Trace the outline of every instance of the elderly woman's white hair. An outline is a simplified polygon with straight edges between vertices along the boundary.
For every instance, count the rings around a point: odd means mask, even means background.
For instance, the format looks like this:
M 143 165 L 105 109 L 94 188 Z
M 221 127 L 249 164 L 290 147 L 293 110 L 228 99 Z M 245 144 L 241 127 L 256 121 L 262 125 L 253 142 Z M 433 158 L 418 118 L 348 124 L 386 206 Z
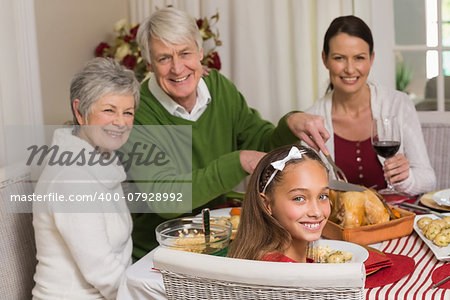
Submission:
M 143 57 L 149 65 L 151 62 L 149 41 L 153 38 L 160 40 L 165 44 L 180 44 L 194 41 L 198 47 L 199 51 L 201 50 L 203 41 L 195 19 L 184 11 L 171 7 L 167 7 L 157 11 L 143 21 L 140 25 L 137 34 L 137 41 Z
M 131 94 L 134 99 L 134 108 L 137 109 L 139 102 L 139 93 L 140 85 L 135 76 L 134 72 L 121 65 L 116 61 L 110 58 L 103 58 L 99 57 L 88 61 L 82 70 L 73 77 L 70 88 L 70 97 L 74 123 L 76 125 L 80 125 L 76 117 L 74 109 L 74 103 L 75 99 L 79 99 L 78 112 L 86 119 L 89 114 L 94 103 L 107 94 L 113 94 L 118 95 Z

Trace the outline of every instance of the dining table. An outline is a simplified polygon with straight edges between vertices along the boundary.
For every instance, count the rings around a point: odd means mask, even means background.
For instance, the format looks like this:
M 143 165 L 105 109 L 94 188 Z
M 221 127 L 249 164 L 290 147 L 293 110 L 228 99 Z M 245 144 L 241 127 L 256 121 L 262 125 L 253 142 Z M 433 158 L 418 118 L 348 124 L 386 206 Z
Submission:
M 434 253 L 422 238 L 413 230 L 410 234 L 402 237 L 377 243 L 368 246 L 373 249 L 396 257 L 403 257 L 407 258 L 411 261 L 410 268 L 402 277 L 393 282 L 384 284 L 382 278 L 380 283 L 376 277 L 383 277 L 382 270 L 366 276 L 365 299 L 411 299 L 432 300 L 439 299 L 446 300 L 450 299 L 450 282 L 440 287 L 433 287 L 433 272 L 440 271 L 445 268 L 446 276 L 450 275 L 450 261 L 438 260 Z M 153 258 L 156 248 L 129 267 L 126 272 L 125 278 L 119 288 L 117 300 L 161 299 L 167 299 L 165 292 L 162 275 L 158 270 L 153 268 Z M 392 268 L 394 273 L 400 271 L 394 268 L 404 268 L 395 264 L 385 270 Z
M 438 288 L 433 288 L 432 274 L 435 270 L 449 262 L 438 260 L 428 246 L 419 236 L 414 230 L 410 235 L 395 239 L 382 242 L 382 244 L 379 250 L 386 253 L 398 254 L 413 258 L 415 263 L 414 270 L 408 275 L 395 282 L 382 286 L 365 289 L 366 299 L 406 299 L 410 300 L 421 299 L 425 300 L 450 299 L 450 289 Z M 367 281 L 371 275 L 366 278 Z

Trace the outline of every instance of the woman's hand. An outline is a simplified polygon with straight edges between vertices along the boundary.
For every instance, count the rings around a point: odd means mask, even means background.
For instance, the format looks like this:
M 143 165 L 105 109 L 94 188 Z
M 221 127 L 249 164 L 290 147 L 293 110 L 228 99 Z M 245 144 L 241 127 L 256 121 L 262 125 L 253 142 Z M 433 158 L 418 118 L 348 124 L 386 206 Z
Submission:
M 300 139 L 313 148 L 317 151 L 322 151 L 326 156 L 330 153 L 325 145 L 325 143 L 330 137 L 329 133 L 326 129 L 324 125 L 324 118 L 321 116 L 313 115 L 305 113 L 300 112 L 296 112 L 288 116 L 286 120 L 287 123 L 292 132 Z
M 399 153 L 394 156 L 386 160 L 385 160 L 383 169 L 385 178 L 389 178 L 391 183 L 395 183 L 403 181 L 409 177 L 409 172 L 410 168 L 408 159 L 401 153 Z

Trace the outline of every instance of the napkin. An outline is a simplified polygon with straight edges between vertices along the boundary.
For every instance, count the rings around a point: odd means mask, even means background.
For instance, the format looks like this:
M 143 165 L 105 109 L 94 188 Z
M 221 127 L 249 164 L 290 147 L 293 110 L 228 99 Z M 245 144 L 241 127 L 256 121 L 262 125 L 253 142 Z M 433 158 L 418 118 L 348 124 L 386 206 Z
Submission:
M 414 203 L 414 201 L 418 198 L 414 197 L 410 197 L 399 194 L 385 194 L 387 195 L 383 195 L 383 197 L 386 201 L 388 203 L 393 205 L 394 204 L 398 204 L 404 202 Z
M 366 270 L 366 274 L 370 274 L 377 270 L 387 267 L 389 267 L 393 264 L 390 258 L 384 254 L 382 253 L 376 252 L 378 251 L 369 250 L 369 255 L 368 259 L 364 262 Z
M 384 268 L 373 274 L 374 275 L 367 276 L 365 284 L 365 288 L 372 288 L 386 285 L 397 281 L 408 275 L 414 271 L 415 267 L 415 262 L 413 258 L 402 255 L 398 255 L 394 254 L 386 253 L 386 255 L 392 262 L 392 266 L 388 268 Z
M 450 275 L 450 264 L 448 263 L 446 264 L 441 266 L 434 270 L 432 274 L 432 281 L 434 285 L 448 276 Z M 440 286 L 437 288 L 450 289 L 450 281 L 448 281 Z

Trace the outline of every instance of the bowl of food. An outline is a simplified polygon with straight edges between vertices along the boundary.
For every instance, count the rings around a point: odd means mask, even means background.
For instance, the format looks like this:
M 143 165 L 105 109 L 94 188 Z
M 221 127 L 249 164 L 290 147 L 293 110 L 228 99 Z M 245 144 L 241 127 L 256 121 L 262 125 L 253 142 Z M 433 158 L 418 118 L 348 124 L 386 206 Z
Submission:
M 212 217 L 210 220 L 210 232 L 209 241 L 205 236 L 203 228 L 202 217 L 184 217 L 171 220 L 169 220 L 158 225 L 155 230 L 157 240 L 161 246 L 177 250 L 199 253 L 226 256 L 231 235 L 232 225 L 227 219 L 219 217 L 217 218 Z

